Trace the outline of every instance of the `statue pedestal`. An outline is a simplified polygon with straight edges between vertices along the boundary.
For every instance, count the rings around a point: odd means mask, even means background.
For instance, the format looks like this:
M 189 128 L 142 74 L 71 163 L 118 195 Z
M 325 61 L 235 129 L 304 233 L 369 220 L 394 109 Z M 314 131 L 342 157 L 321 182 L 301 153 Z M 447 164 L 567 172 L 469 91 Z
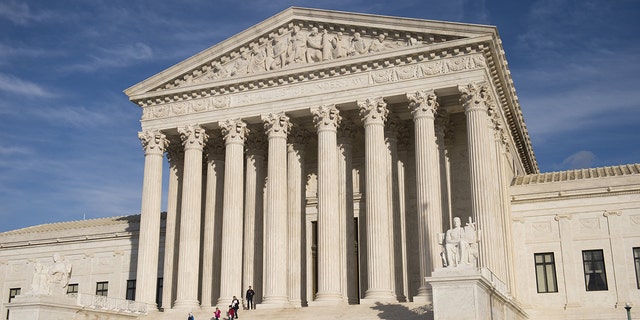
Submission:
M 470 267 L 461 266 L 439 269 L 433 272 L 431 277 L 425 277 L 426 282 L 431 285 L 433 294 L 433 310 L 435 319 L 477 320 L 494 319 L 521 320 L 529 318 L 525 312 L 507 292 L 506 287 L 500 280 L 494 277 L 489 270 Z
M 64 320 L 73 319 L 75 314 L 82 308 L 76 304 L 76 299 L 65 296 L 37 295 L 17 295 L 7 306 L 9 310 L 9 320 Z

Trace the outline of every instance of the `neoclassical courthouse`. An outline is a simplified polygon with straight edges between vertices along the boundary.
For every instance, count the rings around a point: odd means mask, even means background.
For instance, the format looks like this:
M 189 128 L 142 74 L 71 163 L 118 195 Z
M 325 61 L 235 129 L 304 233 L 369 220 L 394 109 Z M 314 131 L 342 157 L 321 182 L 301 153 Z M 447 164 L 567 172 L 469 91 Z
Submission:
M 255 288 L 258 308 L 298 308 L 318 305 L 423 302 L 432 306 L 435 319 L 607 319 L 626 317 L 625 305 L 640 307 L 640 164 L 540 173 L 496 27 L 299 8 L 290 8 L 124 91 L 142 111 L 140 138 L 144 155 L 144 177 L 140 215 L 48 224 L 0 233 L 0 311 L 3 317 L 41 307 L 47 302 L 38 273 L 53 266 L 52 253 L 57 252 L 71 271 L 66 276 L 66 290 L 82 306 L 128 302 L 144 320 L 165 309 L 194 310 L 229 304 L 233 296 L 243 297 L 248 286 Z

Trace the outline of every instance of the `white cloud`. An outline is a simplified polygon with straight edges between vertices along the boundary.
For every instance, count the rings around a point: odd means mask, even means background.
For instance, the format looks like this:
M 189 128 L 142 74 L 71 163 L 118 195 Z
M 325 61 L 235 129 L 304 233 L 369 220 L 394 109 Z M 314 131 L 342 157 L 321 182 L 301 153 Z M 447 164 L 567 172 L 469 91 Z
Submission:
M 0 73 L 0 91 L 10 92 L 9 93 L 29 96 L 44 97 L 52 97 L 55 95 L 49 92 L 45 89 L 35 83 L 23 80 L 11 75 L 5 74 Z
M 562 163 L 562 167 L 569 169 L 578 169 L 589 168 L 593 167 L 596 157 L 594 153 L 590 151 L 580 151 L 575 153 L 564 159 Z

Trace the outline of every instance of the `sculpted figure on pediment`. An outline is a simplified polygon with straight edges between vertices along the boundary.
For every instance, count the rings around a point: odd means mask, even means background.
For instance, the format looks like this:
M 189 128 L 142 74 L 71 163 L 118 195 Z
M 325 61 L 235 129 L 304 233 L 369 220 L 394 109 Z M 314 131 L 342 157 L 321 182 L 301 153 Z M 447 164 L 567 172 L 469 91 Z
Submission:
M 267 46 L 269 50 L 267 50 L 271 57 L 271 62 L 269 65 L 269 70 L 273 70 L 285 67 L 287 64 L 287 55 L 288 51 L 289 37 L 282 35 L 276 36 L 271 36 L 271 40 Z
M 266 47 L 261 47 L 256 44 L 252 45 L 251 55 L 250 59 L 248 63 L 248 68 L 247 72 L 250 74 L 265 71 L 267 67 L 267 61 L 268 55 Z
M 294 26 L 291 35 L 289 50 L 289 63 L 306 63 L 307 36 L 305 32 L 301 30 L 300 26 Z
M 323 46 L 324 38 L 328 31 L 324 30 L 322 35 L 318 32 L 318 28 L 313 27 L 310 33 L 307 38 L 307 48 L 306 52 L 307 62 L 318 62 L 323 61 Z
M 335 37 L 331 38 L 330 42 L 333 48 L 332 52 L 333 58 L 337 59 L 342 58 L 347 56 L 349 51 L 349 40 L 348 38 L 344 36 L 342 32 L 338 32 Z
M 363 54 L 367 52 L 368 47 L 364 39 L 362 38 L 361 38 L 360 34 L 356 32 L 352 38 L 350 42 L 350 46 L 349 53 L 350 56 L 355 56 Z

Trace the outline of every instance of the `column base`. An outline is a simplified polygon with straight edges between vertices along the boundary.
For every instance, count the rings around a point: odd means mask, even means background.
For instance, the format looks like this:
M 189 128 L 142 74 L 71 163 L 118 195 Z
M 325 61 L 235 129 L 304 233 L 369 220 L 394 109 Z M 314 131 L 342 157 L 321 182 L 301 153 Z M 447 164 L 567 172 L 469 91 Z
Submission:
M 181 301 L 176 301 L 173 305 L 173 309 L 190 310 L 198 309 L 200 308 L 199 301 L 197 300 L 183 300 Z

